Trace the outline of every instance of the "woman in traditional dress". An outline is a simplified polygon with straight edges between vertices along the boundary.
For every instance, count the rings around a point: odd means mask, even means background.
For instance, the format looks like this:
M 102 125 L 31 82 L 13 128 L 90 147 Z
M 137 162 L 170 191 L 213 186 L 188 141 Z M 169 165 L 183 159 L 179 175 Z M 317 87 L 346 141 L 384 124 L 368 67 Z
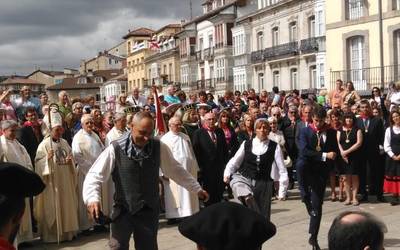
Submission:
M 390 117 L 391 126 L 386 129 L 384 143 L 384 149 L 387 155 L 386 160 L 386 167 L 384 183 L 384 192 L 392 194 L 391 205 L 399 205 L 400 183 L 400 111 L 395 110 L 391 112 Z
M 361 130 L 356 126 L 356 116 L 352 113 L 345 113 L 343 120 L 344 120 L 342 129 L 337 132 L 337 136 L 338 144 L 341 156 L 340 162 L 341 166 L 341 174 L 344 175 L 345 188 L 346 198 L 345 205 L 349 205 L 352 204 L 356 206 L 360 204 L 357 198 L 357 195 L 359 187 L 359 173 L 361 166 L 360 167 L 361 158 L 361 147 L 363 138 Z

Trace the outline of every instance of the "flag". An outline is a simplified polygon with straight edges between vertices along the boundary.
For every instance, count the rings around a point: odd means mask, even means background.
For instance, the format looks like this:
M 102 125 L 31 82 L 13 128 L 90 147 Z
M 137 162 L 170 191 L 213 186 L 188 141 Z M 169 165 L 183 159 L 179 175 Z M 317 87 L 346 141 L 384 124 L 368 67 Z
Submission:
M 155 40 L 151 40 L 150 43 L 150 49 L 153 50 L 158 50 L 160 47 L 157 41 Z
M 166 133 L 166 127 L 162 112 L 161 113 L 161 108 L 160 99 L 159 101 L 157 90 L 155 86 L 153 86 L 153 94 L 155 102 L 156 115 L 155 132 L 155 136 L 162 135 Z

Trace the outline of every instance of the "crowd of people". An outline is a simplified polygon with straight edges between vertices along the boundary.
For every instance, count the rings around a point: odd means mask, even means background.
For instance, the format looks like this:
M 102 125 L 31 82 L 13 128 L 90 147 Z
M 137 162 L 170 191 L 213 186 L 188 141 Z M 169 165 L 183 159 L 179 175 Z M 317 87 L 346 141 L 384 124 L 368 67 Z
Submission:
M 298 186 L 302 200 L 310 216 L 309 241 L 314 249 L 318 249 L 318 235 L 326 186 L 329 182 L 331 202 L 342 202 L 344 206 L 357 206 L 362 202 L 374 201 L 385 202 L 384 193 L 390 194 L 390 205 L 399 205 L 400 183 L 400 109 L 400 83 L 390 85 L 385 97 L 381 89 L 373 88 L 370 96 L 359 96 L 352 83 L 337 80 L 335 89 L 329 92 L 323 90 L 318 93 L 303 94 L 296 90 L 285 92 L 274 86 L 270 93 L 264 90 L 258 94 L 252 89 L 245 91 L 226 91 L 224 96 L 215 98 L 212 93 L 202 91 L 188 95 L 175 86 L 169 85 L 165 96 L 153 94 L 144 97 L 136 87 L 131 93 L 119 95 L 114 111 L 101 111 L 93 97 L 71 99 L 66 91 L 60 91 L 57 104 L 49 104 L 47 95 L 43 94 L 38 98 L 31 96 L 29 87 L 23 87 L 19 98 L 10 101 L 10 91 L 3 91 L 0 96 L 0 116 L 1 122 L 0 161 L 17 163 L 36 172 L 46 185 L 45 191 L 34 199 L 26 198 L 26 208 L 18 234 L 18 243 L 29 242 L 33 237 L 33 232 L 38 233 L 44 242 L 59 242 L 73 239 L 79 233 L 85 235 L 111 221 L 111 249 L 129 249 L 129 237 L 134 232 L 136 249 L 156 249 L 159 207 L 164 211 L 170 224 L 197 213 L 202 205 L 206 207 L 234 198 L 240 203 L 262 215 L 266 220 L 270 220 L 272 198 L 284 202 L 291 194 L 291 190 Z M 161 114 L 169 129 L 155 134 L 154 127 Z

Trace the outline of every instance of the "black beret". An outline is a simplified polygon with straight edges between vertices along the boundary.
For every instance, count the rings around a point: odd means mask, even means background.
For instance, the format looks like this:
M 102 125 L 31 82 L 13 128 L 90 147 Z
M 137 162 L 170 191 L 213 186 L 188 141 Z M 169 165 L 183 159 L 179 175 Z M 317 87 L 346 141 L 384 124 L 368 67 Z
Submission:
M 8 163 L 0 163 L 0 195 L 3 201 L 7 198 L 21 198 L 34 196 L 39 194 L 45 189 L 45 185 L 39 175 L 32 171 L 18 164 L 14 163 L 6 162 Z
M 276 227 L 263 216 L 239 204 L 231 202 L 222 202 L 210 206 L 202 210 L 198 213 L 184 220 L 179 226 L 179 231 L 186 237 L 202 246 L 208 249 L 229 250 L 251 250 L 256 249 L 273 236 L 276 234 Z

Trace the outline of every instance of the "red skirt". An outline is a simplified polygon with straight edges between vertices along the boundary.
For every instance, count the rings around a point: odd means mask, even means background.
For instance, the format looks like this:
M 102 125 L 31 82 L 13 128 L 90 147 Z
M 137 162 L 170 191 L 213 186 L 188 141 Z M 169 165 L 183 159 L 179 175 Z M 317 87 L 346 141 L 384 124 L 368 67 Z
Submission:
M 384 192 L 387 193 L 388 193 L 399 196 L 398 195 L 400 194 L 400 176 L 385 176 L 384 185 Z

